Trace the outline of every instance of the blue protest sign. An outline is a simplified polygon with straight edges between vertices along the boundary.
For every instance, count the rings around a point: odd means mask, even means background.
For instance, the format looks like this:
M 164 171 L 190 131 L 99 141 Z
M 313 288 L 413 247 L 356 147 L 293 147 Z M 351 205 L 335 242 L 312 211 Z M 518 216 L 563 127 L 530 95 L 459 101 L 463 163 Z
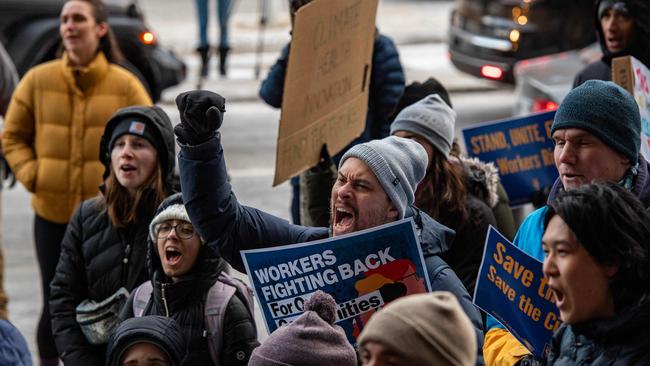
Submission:
M 300 316 L 303 311 L 303 304 L 316 290 L 321 290 L 333 296 L 337 303 L 337 322 L 345 331 L 349 341 L 354 345 L 365 323 L 375 311 L 396 298 L 412 294 L 430 292 L 430 286 L 421 250 L 417 240 L 412 219 L 405 219 L 397 222 L 343 236 L 317 241 L 272 248 L 242 251 L 242 255 L 250 281 L 255 291 L 269 333 Z
M 495 318 L 515 336 L 532 354 L 545 360 L 553 333 L 561 323 L 559 316 L 559 312 L 552 299 L 553 295 L 542 270 L 543 263 L 530 256 L 512 244 L 491 225 L 487 235 L 483 259 L 477 279 L 474 297 L 474 303 Z
M 486 162 L 493 162 L 498 169 L 501 180 L 513 206 L 524 204 L 531 201 L 532 193 L 546 187 L 550 188 L 559 175 L 554 163 L 553 152 L 554 145 L 550 135 L 550 130 L 556 111 L 551 111 L 523 117 L 483 123 L 462 129 L 462 131 L 468 154 Z

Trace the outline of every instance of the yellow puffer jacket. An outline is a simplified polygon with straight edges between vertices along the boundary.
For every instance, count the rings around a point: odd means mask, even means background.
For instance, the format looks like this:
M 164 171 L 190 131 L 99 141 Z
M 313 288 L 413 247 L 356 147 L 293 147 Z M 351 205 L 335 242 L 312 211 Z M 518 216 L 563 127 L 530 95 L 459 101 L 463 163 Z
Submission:
M 82 201 L 98 194 L 104 168 L 99 159 L 99 142 L 106 123 L 111 115 L 119 109 L 131 105 L 152 105 L 151 100 L 143 86 L 135 76 L 121 67 L 108 62 L 100 51 L 90 64 L 83 68 L 71 66 L 66 53 L 62 58 L 39 65 L 30 70 L 19 83 L 13 95 L 6 115 L 2 142 L 5 156 L 17 179 L 33 194 L 32 205 L 37 215 L 52 222 L 64 224 L 68 222 L 77 205 Z
M 513 335 L 506 330 L 495 326 L 486 333 L 483 348 L 484 361 L 486 366 L 513 366 L 522 358 L 530 353 Z

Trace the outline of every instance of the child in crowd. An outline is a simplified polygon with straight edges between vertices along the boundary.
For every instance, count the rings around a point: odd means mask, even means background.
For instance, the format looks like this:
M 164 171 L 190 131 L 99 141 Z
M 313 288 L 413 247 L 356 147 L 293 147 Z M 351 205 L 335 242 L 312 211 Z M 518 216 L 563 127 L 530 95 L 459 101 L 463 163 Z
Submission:
M 173 318 L 159 316 L 143 316 L 145 317 L 132 318 L 123 322 L 116 328 L 109 341 L 106 362 L 106 366 L 146 366 L 150 365 L 161 366 L 180 366 L 186 354 L 186 341 L 180 328 Z

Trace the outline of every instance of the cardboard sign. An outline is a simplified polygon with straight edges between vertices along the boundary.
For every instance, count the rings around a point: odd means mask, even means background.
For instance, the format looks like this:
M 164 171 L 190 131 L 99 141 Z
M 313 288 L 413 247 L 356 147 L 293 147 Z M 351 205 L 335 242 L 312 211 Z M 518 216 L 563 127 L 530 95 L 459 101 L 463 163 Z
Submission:
M 561 324 L 558 310 L 552 300 L 553 296 L 542 270 L 543 263 L 528 255 L 512 244 L 491 225 L 488 231 L 483 259 L 476 282 L 474 297 L 474 303 L 496 319 L 505 327 L 532 353 L 538 358 L 546 359 L 553 333 Z
M 397 222 L 339 237 L 299 244 L 255 250 L 241 251 L 250 281 L 255 291 L 269 334 L 281 326 L 290 323 L 303 313 L 303 304 L 315 291 L 321 290 L 333 296 L 337 304 L 337 324 L 343 328 L 351 344 L 356 345 L 356 339 L 372 314 L 389 302 L 403 296 L 431 291 L 429 281 L 422 254 L 415 232 L 415 226 L 412 219 L 405 219 Z
M 299 9 L 296 14 L 286 75 L 278 137 L 274 186 L 318 163 L 322 146 L 326 144 L 331 155 L 336 154 L 362 133 L 365 127 L 375 31 L 375 22 L 378 0 L 315 0 Z
M 551 187 L 559 175 L 555 166 L 553 154 L 554 146 L 550 133 L 555 111 L 550 111 L 516 118 L 484 123 L 464 128 L 462 132 L 469 155 L 476 157 L 483 161 L 494 163 L 498 169 L 501 180 L 513 206 L 521 205 L 530 202 L 533 193 L 546 187 Z
M 625 56 L 612 59 L 612 80 L 617 84 L 624 88 L 633 95 L 638 105 L 641 119 L 641 146 L 640 151 L 646 160 L 650 160 L 650 87 L 648 83 L 650 82 L 650 72 L 646 66 L 640 61 L 631 56 Z

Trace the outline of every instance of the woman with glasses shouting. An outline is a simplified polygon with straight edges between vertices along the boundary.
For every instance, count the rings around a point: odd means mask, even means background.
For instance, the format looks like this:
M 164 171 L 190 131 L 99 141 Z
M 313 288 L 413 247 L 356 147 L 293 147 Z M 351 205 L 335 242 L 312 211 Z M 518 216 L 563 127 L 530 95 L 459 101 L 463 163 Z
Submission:
M 190 365 L 247 365 L 253 349 L 259 345 L 253 315 L 251 290 L 238 280 L 228 275 L 227 264 L 195 231 L 187 213 L 180 192 L 166 199 L 160 206 L 150 225 L 150 239 L 148 248 L 147 265 L 151 281 L 146 282 L 133 291 L 120 315 L 121 320 L 136 316 L 159 315 L 173 318 L 180 326 L 188 343 L 188 352 L 183 364 Z
M 62 242 L 62 250 L 51 287 L 50 303 L 53 331 L 59 354 L 66 365 L 103 365 L 108 337 L 117 321 L 120 308 L 125 303 L 130 291 L 148 279 L 145 264 L 147 248 L 148 226 L 159 204 L 173 191 L 174 143 L 173 129 L 169 118 L 161 108 L 137 106 L 122 109 L 112 116 L 106 125 L 100 144 L 100 159 L 105 168 L 104 183 L 100 188 L 101 194 L 94 198 L 82 202 L 73 216 Z

